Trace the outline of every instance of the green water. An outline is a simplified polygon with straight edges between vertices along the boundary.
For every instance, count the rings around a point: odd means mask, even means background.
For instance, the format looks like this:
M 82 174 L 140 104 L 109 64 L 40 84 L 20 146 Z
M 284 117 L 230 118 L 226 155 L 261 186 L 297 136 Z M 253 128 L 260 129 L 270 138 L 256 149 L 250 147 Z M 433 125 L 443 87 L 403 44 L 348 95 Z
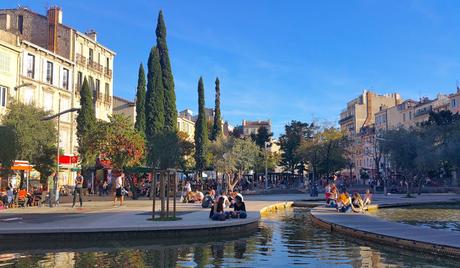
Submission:
M 418 226 L 427 228 L 442 229 L 453 231 L 460 231 L 460 203 L 440 204 L 417 206 L 393 208 L 385 208 L 369 212 L 370 215 L 380 217 L 390 221 L 394 221 Z
M 84 249 L 47 252 L 12 252 L 0 254 L 0 266 L 9 267 L 435 267 L 457 267 L 455 261 L 437 257 L 420 255 L 416 253 L 390 249 L 375 245 L 366 245 L 361 242 L 354 242 L 342 236 L 334 235 L 313 226 L 310 219 L 308 209 L 293 209 L 272 214 L 264 218 L 260 226 L 260 230 L 249 237 L 239 238 L 235 235 L 235 239 L 211 242 L 201 242 L 197 240 L 194 244 L 172 245 L 159 245 L 151 243 L 130 248 L 125 248 L 121 246 L 109 249 L 103 249 L 95 247 Z

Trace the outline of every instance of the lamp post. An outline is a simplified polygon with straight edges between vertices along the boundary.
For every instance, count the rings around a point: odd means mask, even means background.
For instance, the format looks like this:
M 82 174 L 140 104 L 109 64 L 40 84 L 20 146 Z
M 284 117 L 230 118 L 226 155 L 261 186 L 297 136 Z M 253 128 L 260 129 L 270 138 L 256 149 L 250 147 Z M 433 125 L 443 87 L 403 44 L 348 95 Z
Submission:
M 53 115 L 47 116 L 42 118 L 42 121 L 46 121 L 51 120 L 55 118 L 57 118 L 57 133 L 58 131 L 57 140 L 57 156 L 56 175 L 58 179 L 59 173 L 59 160 L 60 150 L 59 146 L 60 138 L 60 116 L 66 114 L 66 113 L 75 112 L 80 110 L 80 108 L 73 108 L 65 110 L 61 112 L 60 109 L 60 97 L 59 100 L 58 113 Z M 57 179 L 54 183 L 56 184 L 54 196 L 57 196 L 58 191 L 57 186 Z M 50 202 L 50 207 L 52 207 L 52 201 L 51 201 Z M 51 193 L 50 191 L 50 200 L 51 200 Z
M 267 147 L 269 144 L 270 143 L 266 141 L 264 142 L 265 154 L 265 191 L 268 191 L 268 162 L 267 151 Z
M 16 97 L 19 102 L 19 89 L 24 87 L 33 86 L 33 84 L 31 83 L 25 83 L 14 87 L 15 92 L 16 90 L 16 95 L 17 95 Z

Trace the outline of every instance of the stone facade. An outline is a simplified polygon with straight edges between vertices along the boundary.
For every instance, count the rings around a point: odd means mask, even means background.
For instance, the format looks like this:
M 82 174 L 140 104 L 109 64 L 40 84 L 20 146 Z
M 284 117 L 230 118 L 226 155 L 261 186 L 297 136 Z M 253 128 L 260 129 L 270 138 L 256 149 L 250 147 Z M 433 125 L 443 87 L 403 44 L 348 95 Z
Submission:
M 251 134 L 257 134 L 260 127 L 265 127 L 268 131 L 270 134 L 272 131 L 272 127 L 271 120 L 267 120 L 265 121 L 261 120 L 255 121 L 251 121 L 243 120 L 242 125 L 243 130 L 243 134 L 246 138 L 247 137 L 251 136 Z

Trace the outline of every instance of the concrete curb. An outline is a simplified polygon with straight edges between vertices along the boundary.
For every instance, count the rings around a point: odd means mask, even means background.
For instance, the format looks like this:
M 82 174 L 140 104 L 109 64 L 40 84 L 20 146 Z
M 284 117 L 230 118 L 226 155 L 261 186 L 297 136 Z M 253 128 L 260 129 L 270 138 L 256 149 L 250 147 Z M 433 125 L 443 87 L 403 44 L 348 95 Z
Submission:
M 310 210 L 310 215 L 313 223 L 321 228 L 322 228 L 331 232 L 335 232 L 355 238 L 389 246 L 423 252 L 437 255 L 453 257 L 454 258 L 460 258 L 460 247 L 431 243 L 414 239 L 410 239 L 384 234 L 384 232 L 374 232 L 363 230 L 359 228 L 354 228 L 342 225 L 336 222 L 333 222 L 322 219 L 317 215 L 319 209 L 323 209 L 325 206 L 320 206 Z M 428 204 L 423 202 L 419 202 L 417 203 L 403 203 L 387 204 L 373 205 L 371 209 L 408 206 Z M 445 201 L 441 202 L 429 202 L 429 204 L 438 203 L 448 203 Z M 368 218 L 372 216 L 364 215 Z M 390 224 L 393 222 L 387 222 Z M 415 227 L 423 229 L 421 227 Z

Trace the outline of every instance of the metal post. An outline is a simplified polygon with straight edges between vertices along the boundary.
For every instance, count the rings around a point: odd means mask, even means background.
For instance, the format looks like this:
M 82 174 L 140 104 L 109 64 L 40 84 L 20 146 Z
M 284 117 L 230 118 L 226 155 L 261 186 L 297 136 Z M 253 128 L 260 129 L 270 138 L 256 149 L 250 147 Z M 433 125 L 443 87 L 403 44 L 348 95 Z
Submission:
M 175 220 L 176 216 L 176 202 L 177 186 L 177 173 L 178 172 L 174 171 L 174 175 L 173 192 L 173 217 Z
M 154 169 L 153 171 L 152 169 L 152 178 L 151 191 L 151 195 L 153 200 L 152 209 L 152 220 L 156 219 L 155 218 L 155 210 L 156 192 L 156 178 L 157 174 Z
M 60 115 L 58 115 L 57 119 L 58 120 L 57 127 L 57 160 L 56 175 L 57 179 L 55 183 L 55 192 L 54 201 L 57 205 L 57 201 L 56 198 L 58 197 L 58 193 L 59 175 L 59 171 L 60 167 L 59 166 L 60 148 Z M 61 112 L 61 100 L 60 95 L 59 93 L 58 110 L 58 114 Z
M 169 218 L 169 208 L 170 192 L 170 174 L 168 170 L 166 174 L 167 174 L 166 189 L 166 217 Z
M 160 218 L 164 218 L 165 206 L 165 192 L 164 173 L 165 173 L 164 171 L 160 171 L 160 192 L 159 196 L 160 196 L 161 207 Z
M 267 148 L 267 142 L 264 142 L 265 152 L 265 191 L 268 191 L 268 165 Z

